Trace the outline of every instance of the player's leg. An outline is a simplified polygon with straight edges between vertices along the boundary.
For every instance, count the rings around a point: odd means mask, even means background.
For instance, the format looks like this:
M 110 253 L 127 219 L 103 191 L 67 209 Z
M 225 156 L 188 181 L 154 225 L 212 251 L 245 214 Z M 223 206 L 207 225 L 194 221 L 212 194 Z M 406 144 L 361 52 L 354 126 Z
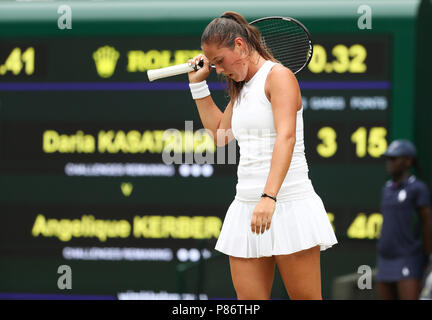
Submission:
M 278 255 L 274 256 L 286 289 L 291 300 L 322 300 L 321 287 L 320 251 L 320 246 L 317 246 L 312 248 L 287 255 Z
M 407 278 L 409 279 L 405 279 L 398 281 L 397 286 L 398 295 L 400 300 L 417 300 L 419 297 L 420 285 L 420 281 L 417 279 L 411 278 Z
M 396 283 L 394 282 L 377 282 L 378 299 L 383 300 L 396 300 L 397 298 L 397 290 Z
M 249 258 L 240 258 L 231 256 L 229 257 L 232 280 L 237 295 L 237 299 L 242 300 L 265 300 L 270 299 L 271 291 L 274 279 L 275 263 L 273 257 Z

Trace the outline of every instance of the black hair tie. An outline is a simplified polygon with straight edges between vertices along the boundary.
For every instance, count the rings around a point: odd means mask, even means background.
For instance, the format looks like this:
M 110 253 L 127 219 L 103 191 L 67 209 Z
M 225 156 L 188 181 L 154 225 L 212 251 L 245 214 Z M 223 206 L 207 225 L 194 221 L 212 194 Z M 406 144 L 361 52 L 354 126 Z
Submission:
M 223 15 L 219 18 L 223 18 L 230 19 L 241 25 L 244 31 L 244 35 L 247 40 L 249 37 L 247 29 L 247 26 L 245 26 L 241 23 L 234 17 L 230 15 Z
M 223 18 L 230 19 L 238 23 L 239 23 L 236 19 L 236 18 L 230 15 L 223 15 L 219 18 Z
M 267 197 L 272 199 L 276 202 L 277 201 L 276 197 L 271 196 L 265 193 L 262 193 L 261 197 Z

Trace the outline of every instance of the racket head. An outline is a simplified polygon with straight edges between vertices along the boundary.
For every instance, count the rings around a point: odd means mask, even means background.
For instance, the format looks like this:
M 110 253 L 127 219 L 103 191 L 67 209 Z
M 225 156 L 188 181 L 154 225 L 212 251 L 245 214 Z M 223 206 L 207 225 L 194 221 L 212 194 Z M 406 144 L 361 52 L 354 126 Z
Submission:
M 295 74 L 296 74 L 305 68 L 309 63 L 313 54 L 313 45 L 310 33 L 304 25 L 294 18 L 277 16 L 260 18 L 249 23 L 260 31 L 261 35 L 262 43 L 267 51 L 277 60 L 283 65 L 291 70 Z

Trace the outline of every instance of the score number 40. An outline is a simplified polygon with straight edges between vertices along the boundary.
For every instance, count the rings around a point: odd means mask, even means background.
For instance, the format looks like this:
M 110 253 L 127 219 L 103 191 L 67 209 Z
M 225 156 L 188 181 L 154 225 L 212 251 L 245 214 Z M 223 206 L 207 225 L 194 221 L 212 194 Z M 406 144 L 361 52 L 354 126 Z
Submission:
M 372 157 L 377 158 L 383 154 L 387 148 L 387 142 L 386 138 L 387 132 L 386 128 L 382 127 L 372 127 L 369 131 L 364 127 L 360 127 L 351 134 L 351 142 L 355 144 L 356 148 L 355 148 L 357 157 L 362 158 L 368 154 Z M 328 158 L 332 157 L 338 151 L 337 136 L 336 130 L 331 127 L 327 126 L 319 129 L 317 136 L 322 142 L 317 146 L 316 150 L 321 157 Z
M 347 237 L 351 239 L 377 239 L 380 237 L 381 229 L 383 222 L 383 217 L 381 213 L 374 213 L 367 215 L 364 213 L 359 213 L 354 219 L 349 226 L 346 232 Z M 334 230 L 334 214 L 329 212 L 328 216 Z

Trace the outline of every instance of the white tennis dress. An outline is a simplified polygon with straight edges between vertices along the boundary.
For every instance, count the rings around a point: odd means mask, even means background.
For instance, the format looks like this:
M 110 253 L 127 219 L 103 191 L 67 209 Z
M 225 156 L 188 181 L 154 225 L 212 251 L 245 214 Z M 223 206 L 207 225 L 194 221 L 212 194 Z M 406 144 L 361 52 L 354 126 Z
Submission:
M 272 107 L 266 96 L 264 87 L 267 76 L 271 69 L 276 63 L 267 60 L 256 73 L 243 87 L 240 94 L 240 99 L 233 104 L 232 125 L 232 132 L 240 147 L 240 159 L 237 172 L 238 180 L 236 187 L 236 195 L 226 214 L 221 231 L 216 244 L 215 249 L 228 255 L 247 258 L 256 258 L 266 256 L 289 254 L 319 245 L 322 251 L 337 243 L 337 240 L 321 199 L 315 192 L 308 175 L 308 167 L 304 152 L 303 125 L 303 108 L 297 112 L 296 131 L 296 141 L 289 169 L 277 196 L 276 208 L 272 218 L 270 229 L 261 234 L 252 233 L 251 226 L 251 221 L 254 209 L 260 200 L 269 174 L 273 149 L 276 138 Z

